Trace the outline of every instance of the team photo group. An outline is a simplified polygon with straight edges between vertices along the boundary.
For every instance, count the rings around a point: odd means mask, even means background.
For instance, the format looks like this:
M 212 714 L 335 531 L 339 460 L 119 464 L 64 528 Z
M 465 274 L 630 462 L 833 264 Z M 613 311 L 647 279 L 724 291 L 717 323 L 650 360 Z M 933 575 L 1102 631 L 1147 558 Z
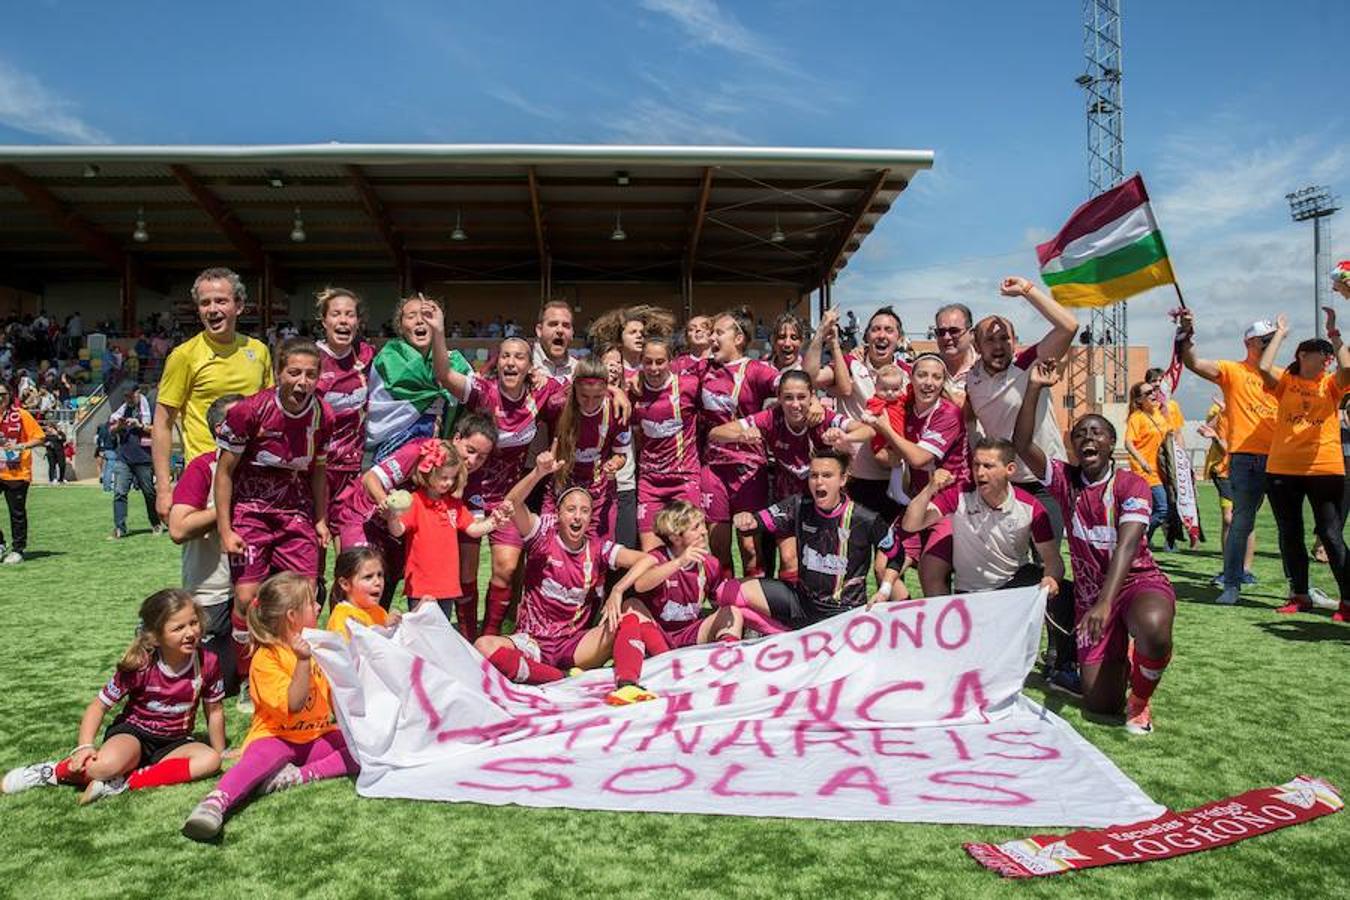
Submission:
M 360 770 L 336 719 L 330 684 L 306 630 L 396 632 L 407 614 L 433 607 L 495 672 L 516 683 L 541 686 L 612 665 L 606 704 L 618 707 L 660 699 L 643 681 L 645 661 L 694 644 L 730 644 L 802 629 L 862 607 L 1010 588 L 1040 588 L 1046 598 L 1043 674 L 1047 685 L 1139 737 L 1154 731 L 1154 697 L 1172 658 L 1176 596 L 1165 559 L 1195 539 L 1179 518 L 1182 414 L 1169 395 L 1180 367 L 1214 384 L 1216 404 L 1199 432 L 1211 445 L 1203 471 L 1221 497 L 1223 570 L 1214 577 L 1213 602 L 1234 605 L 1250 580 L 1256 514 L 1269 498 L 1289 592 L 1281 615 L 1316 614 L 1305 512 L 1310 509 L 1318 548 L 1340 591 L 1330 619 L 1350 621 L 1350 567 L 1342 534 L 1347 508 L 1345 398 L 1350 391 L 1350 358 L 1330 307 L 1322 339 L 1291 335 L 1284 316 L 1251 323 L 1233 339 L 1231 359 L 1201 359 L 1192 342 L 1205 317 L 1178 309 L 1174 370 L 1151 369 L 1130 388 L 1123 430 L 1102 414 L 1081 415 L 1062 430 L 1051 398 L 1080 329 L 1076 314 L 1032 280 L 1008 276 L 985 307 L 877 308 L 850 327 L 830 308 L 815 325 L 789 313 L 768 324 L 737 308 L 679 319 L 668 309 L 642 304 L 608 310 L 579 329 L 570 300 L 545 301 L 532 328 L 511 327 L 483 359 L 457 349 L 442 301 L 416 293 L 397 301 L 387 339 L 357 293 L 334 286 L 317 294 L 309 333 L 265 342 L 237 330 L 249 301 L 243 280 L 228 268 L 207 268 L 190 288 L 201 331 L 172 349 L 158 381 L 134 397 L 137 438 L 153 465 L 154 514 L 182 550 L 182 584 L 147 585 L 131 645 L 79 720 L 74 750 L 59 758 L 10 769 L 3 792 L 73 785 L 82 804 L 125 791 L 220 777 L 182 823 L 188 839 L 217 840 L 234 809 L 262 795 Z M 2 384 L 5 465 L 26 466 L 43 433 Z M 224 702 L 233 695 L 252 720 L 244 736 L 227 736 Z M 1330 273 L 1335 292 L 1350 299 L 1350 260 Z M 937 349 L 915 353 L 906 335 L 927 332 Z M 1022 335 L 1012 320 L 1044 323 Z

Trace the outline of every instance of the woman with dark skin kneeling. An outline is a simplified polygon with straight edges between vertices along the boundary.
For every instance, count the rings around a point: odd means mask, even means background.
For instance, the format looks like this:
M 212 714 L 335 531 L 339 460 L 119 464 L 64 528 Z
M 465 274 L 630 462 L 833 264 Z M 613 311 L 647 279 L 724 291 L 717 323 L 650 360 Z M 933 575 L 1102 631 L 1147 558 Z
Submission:
M 1126 708 L 1126 729 L 1134 735 L 1152 732 L 1150 699 L 1171 657 L 1175 595 L 1171 584 L 1153 560 L 1144 538 L 1150 519 L 1151 493 L 1146 480 L 1131 471 L 1114 469 L 1113 452 L 1117 437 L 1114 426 L 1102 416 L 1090 414 L 1077 419 L 1069 434 L 1077 466 L 1049 459 L 1032 441 L 1041 391 L 1060 380 L 1053 362 L 1040 362 L 1032 369 L 1012 440 L 1021 459 L 1042 481 L 1064 510 L 1075 585 L 1075 618 L 1085 711 L 1115 715 Z

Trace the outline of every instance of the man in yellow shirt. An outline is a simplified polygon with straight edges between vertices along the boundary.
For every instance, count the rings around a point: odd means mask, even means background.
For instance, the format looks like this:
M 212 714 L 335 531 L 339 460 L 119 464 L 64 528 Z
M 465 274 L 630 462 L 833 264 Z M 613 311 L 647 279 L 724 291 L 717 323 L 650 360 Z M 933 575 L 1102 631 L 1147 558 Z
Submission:
M 191 294 L 204 330 L 174 349 L 166 360 L 158 388 L 152 430 L 152 451 L 156 488 L 156 509 L 165 522 L 173 503 L 170 470 L 173 426 L 180 422 L 184 449 L 184 464 L 216 446 L 205 416 L 214 399 L 227 394 L 251 395 L 272 384 L 272 369 L 268 349 L 259 340 L 236 333 L 236 324 L 246 302 L 246 289 L 238 274 L 227 268 L 208 268 L 195 279 Z
M 1224 396 L 1229 455 L 1229 476 L 1233 494 L 1233 517 L 1224 546 L 1223 588 L 1215 602 L 1226 605 L 1237 604 L 1242 584 L 1247 583 L 1243 567 L 1248 539 L 1265 495 L 1265 468 L 1270 449 L 1278 401 L 1267 388 L 1259 366 L 1262 353 L 1275 335 L 1275 325 L 1268 321 L 1255 321 L 1244 332 L 1245 358 L 1240 362 L 1226 360 L 1214 361 L 1198 358 L 1193 347 L 1193 311 L 1183 310 L 1179 320 L 1182 361 L 1186 367 L 1201 377 L 1218 385 Z
M 27 540 L 27 524 L 26 501 L 32 474 L 32 449 L 43 443 L 44 432 L 33 416 L 18 404 L 9 386 L 0 381 L 0 490 L 4 493 L 9 513 L 12 544 L 6 549 L 3 533 L 0 529 L 0 563 L 14 565 L 22 562 Z

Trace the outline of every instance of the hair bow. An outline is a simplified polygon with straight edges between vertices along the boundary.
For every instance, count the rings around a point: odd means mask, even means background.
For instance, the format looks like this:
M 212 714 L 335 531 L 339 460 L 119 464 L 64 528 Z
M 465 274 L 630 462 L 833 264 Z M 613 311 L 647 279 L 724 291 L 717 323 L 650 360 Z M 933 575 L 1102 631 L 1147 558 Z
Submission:
M 424 474 L 428 474 L 445 465 L 447 458 L 444 446 L 440 441 L 434 440 L 424 443 L 419 452 L 418 471 Z

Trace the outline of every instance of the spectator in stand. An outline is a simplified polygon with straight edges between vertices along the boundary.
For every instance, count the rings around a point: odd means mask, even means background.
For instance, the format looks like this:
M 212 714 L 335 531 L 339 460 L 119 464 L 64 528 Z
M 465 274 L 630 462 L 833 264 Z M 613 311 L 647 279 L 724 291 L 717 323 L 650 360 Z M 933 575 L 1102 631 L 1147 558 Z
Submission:
M 252 395 L 273 382 L 271 360 L 267 349 L 259 340 L 238 334 L 235 329 L 246 302 L 246 289 L 238 274 L 226 268 L 210 268 L 199 274 L 190 292 L 204 331 L 174 349 L 166 361 L 157 392 L 152 433 L 152 454 L 157 495 L 156 510 L 162 521 L 168 517 L 172 504 L 172 481 L 170 473 L 174 425 L 181 418 L 185 463 L 215 448 L 215 441 L 206 419 L 206 412 L 214 400 L 226 394 Z
M 44 438 L 43 429 L 29 413 L 19 407 L 8 384 L 0 383 L 0 491 L 4 492 L 9 514 L 11 543 L 6 547 L 3 531 L 0 531 L 0 563 L 11 565 L 22 563 L 27 545 L 27 522 L 26 501 L 32 477 L 32 449 L 42 444 Z
M 154 534 L 162 533 L 164 527 L 156 511 L 156 497 L 151 450 L 152 444 L 152 416 L 145 385 L 137 385 L 128 393 L 122 406 L 112 413 L 108 423 L 118 445 L 113 505 L 114 527 L 112 538 L 119 539 L 127 534 L 126 514 L 128 495 L 134 483 L 144 497 L 148 521 Z
M 1275 335 L 1275 324 L 1265 320 L 1253 322 L 1243 334 L 1246 356 L 1241 362 L 1227 360 L 1213 361 L 1199 358 L 1194 351 L 1194 312 L 1184 308 L 1179 316 L 1179 339 L 1182 363 L 1194 373 L 1218 385 L 1223 394 L 1228 436 L 1229 476 L 1233 492 L 1233 518 L 1224 547 L 1223 587 L 1215 602 L 1225 605 L 1237 604 L 1242 586 L 1256 581 L 1244 567 L 1247 543 L 1266 492 L 1266 470 L 1278 400 L 1268 389 L 1259 365 L 1262 354 Z
M 44 426 L 45 436 L 43 441 L 48 468 L 49 484 L 62 484 L 66 482 L 66 450 L 67 438 L 59 425 L 53 422 Z

